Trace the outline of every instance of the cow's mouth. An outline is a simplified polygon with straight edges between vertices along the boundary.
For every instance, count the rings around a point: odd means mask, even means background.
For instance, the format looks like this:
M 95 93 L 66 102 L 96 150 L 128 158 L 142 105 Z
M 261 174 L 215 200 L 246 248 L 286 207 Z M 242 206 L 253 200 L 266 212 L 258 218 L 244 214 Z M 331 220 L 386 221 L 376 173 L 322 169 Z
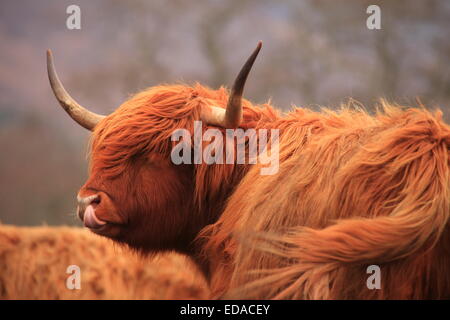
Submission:
M 107 222 L 100 219 L 96 216 L 95 211 L 94 205 L 88 205 L 85 210 L 84 212 L 83 219 L 84 226 L 91 229 L 98 229 L 102 227 L 107 224 Z
M 83 221 L 84 226 L 90 229 L 98 229 L 105 225 L 107 222 L 100 219 L 97 215 L 95 211 L 101 200 L 100 196 L 97 194 L 92 195 L 85 197 L 77 196 L 78 202 L 78 214 L 79 218 Z
M 95 193 L 88 196 L 82 196 L 79 194 L 77 198 L 78 202 L 78 216 L 83 223 L 85 227 L 89 228 L 94 233 L 110 237 L 116 236 L 120 233 L 121 225 L 123 225 L 123 219 L 118 214 L 115 206 L 109 196 L 105 192 L 97 191 Z

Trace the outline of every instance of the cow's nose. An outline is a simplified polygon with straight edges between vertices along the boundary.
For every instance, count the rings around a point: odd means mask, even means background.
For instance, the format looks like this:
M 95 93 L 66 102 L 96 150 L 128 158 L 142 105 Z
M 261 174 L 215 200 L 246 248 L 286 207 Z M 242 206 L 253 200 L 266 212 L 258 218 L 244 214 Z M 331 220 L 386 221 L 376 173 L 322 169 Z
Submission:
M 93 195 L 92 195 L 85 197 L 80 197 L 79 195 L 77 196 L 78 206 L 78 214 L 79 218 L 83 221 L 84 217 L 84 214 L 87 207 L 88 206 L 94 203 L 97 204 L 99 204 L 101 199 L 99 195 L 97 194 Z

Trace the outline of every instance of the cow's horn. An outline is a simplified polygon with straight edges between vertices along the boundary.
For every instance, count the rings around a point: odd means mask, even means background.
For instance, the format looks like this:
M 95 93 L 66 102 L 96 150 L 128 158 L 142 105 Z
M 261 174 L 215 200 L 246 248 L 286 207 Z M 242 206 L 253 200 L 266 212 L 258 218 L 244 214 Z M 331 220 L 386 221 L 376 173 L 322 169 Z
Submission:
M 239 126 L 242 120 L 242 110 L 241 101 L 244 88 L 247 77 L 262 46 L 262 41 L 259 41 L 256 48 L 243 66 L 235 80 L 228 101 L 226 110 L 218 107 L 212 107 L 202 110 L 201 119 L 209 124 L 220 126 L 226 128 L 235 128 Z
M 69 114 L 70 117 L 83 127 L 87 129 L 92 131 L 98 122 L 106 116 L 99 115 L 89 111 L 80 105 L 67 93 L 59 79 L 54 67 L 52 54 L 50 50 L 47 50 L 47 67 L 48 75 L 51 87 L 56 98 L 65 111 Z

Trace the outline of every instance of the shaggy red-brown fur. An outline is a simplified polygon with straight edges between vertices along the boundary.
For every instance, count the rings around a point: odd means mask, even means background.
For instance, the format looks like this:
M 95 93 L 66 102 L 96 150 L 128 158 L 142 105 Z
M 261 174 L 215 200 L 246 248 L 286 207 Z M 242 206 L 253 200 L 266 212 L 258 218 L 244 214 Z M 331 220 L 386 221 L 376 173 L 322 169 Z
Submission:
M 260 176 L 257 165 L 244 177 L 218 222 L 202 231 L 209 236 L 205 250 L 215 265 L 212 280 L 212 288 L 218 296 L 228 292 L 229 297 L 293 299 L 440 299 L 450 297 L 449 190 L 449 164 L 450 128 L 441 121 L 441 114 L 433 115 L 426 110 L 412 109 L 406 110 L 384 103 L 381 110 L 374 118 L 362 110 L 352 110 L 347 107 L 338 112 L 325 110 L 321 113 L 298 109 L 273 124 L 283 131 L 280 141 L 280 170 L 276 176 Z M 381 290 L 370 290 L 366 285 L 366 267 L 372 264 L 381 266 Z
M 100 204 L 96 210 L 102 219 L 108 220 L 108 210 L 102 210 L 102 206 L 111 205 L 121 218 L 121 223 L 110 227 L 119 229 L 105 235 L 146 252 L 171 249 L 186 253 L 194 257 L 210 280 L 213 297 L 278 298 L 382 298 L 444 298 L 450 296 L 450 257 L 448 249 L 449 179 L 448 148 L 450 144 L 450 128 L 442 122 L 440 113 L 433 114 L 424 109 L 407 109 L 384 102 L 375 117 L 360 109 L 347 106 L 336 112 L 324 109 L 321 113 L 299 108 L 282 117 L 269 105 L 255 106 L 244 100 L 244 120 L 241 128 L 280 129 L 280 169 L 276 175 L 260 176 L 260 165 L 241 165 L 205 164 L 176 166 L 170 162 L 171 135 L 175 129 L 184 128 L 193 131 L 194 120 L 199 120 L 200 108 L 210 106 L 226 107 L 228 95 L 225 89 L 215 91 L 198 85 L 191 87 L 180 85 L 154 87 L 136 95 L 97 125 L 93 134 L 91 176 L 82 190 L 86 196 L 89 190 L 108 192 L 112 204 Z M 369 290 L 365 284 L 367 276 L 365 269 L 370 263 L 381 266 L 381 290 Z
M 176 254 L 165 254 L 152 259 L 142 258 L 116 246 L 110 241 L 78 228 L 62 227 L 20 227 L 0 225 L 0 299 L 205 299 L 208 293 L 206 284 L 196 268 L 187 258 Z M 66 286 L 66 279 L 71 275 L 66 272 L 68 265 L 78 265 L 81 271 L 81 290 L 69 290 Z

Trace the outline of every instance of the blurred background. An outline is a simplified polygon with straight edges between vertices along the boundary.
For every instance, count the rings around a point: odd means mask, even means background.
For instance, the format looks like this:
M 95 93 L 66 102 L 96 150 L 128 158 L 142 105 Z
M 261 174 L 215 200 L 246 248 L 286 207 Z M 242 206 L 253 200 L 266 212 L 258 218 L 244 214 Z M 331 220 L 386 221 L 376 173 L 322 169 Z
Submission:
M 345 1 L 291 0 L 198 0 L 129 0 L 67 1 L 38 0 L 1 0 L 0 7 L 0 223 L 23 225 L 60 224 L 80 225 L 74 215 L 76 193 L 87 177 L 87 145 L 89 133 L 74 123 L 58 105 L 48 85 L 45 60 L 45 49 L 52 48 L 61 80 L 75 99 L 95 112 L 106 114 L 114 110 L 133 93 L 157 84 L 182 82 L 191 84 L 197 81 L 214 88 L 231 84 L 240 67 L 260 39 L 264 41 L 263 49 L 248 80 L 245 96 L 258 104 L 270 100 L 278 109 L 289 110 L 292 104 L 303 107 L 317 108 L 321 106 L 336 107 L 352 98 L 371 110 L 381 96 L 402 104 L 417 106 L 417 98 L 429 108 L 441 108 L 450 124 L 450 0 Z M 66 25 L 66 9 L 71 3 L 81 7 L 81 30 L 67 30 Z M 366 29 L 367 8 L 372 3 L 381 7 L 381 30 Z

